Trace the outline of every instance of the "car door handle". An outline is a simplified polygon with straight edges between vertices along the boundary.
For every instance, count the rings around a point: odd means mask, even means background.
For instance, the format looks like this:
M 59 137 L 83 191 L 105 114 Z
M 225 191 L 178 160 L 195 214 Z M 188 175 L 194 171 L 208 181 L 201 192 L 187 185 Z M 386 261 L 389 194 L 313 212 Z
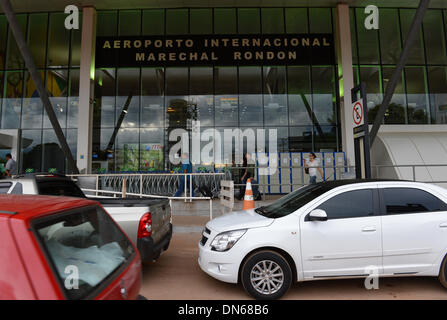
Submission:
M 447 228 L 447 222 L 444 222 L 440 224 L 439 227 L 442 228 Z
M 374 226 L 368 226 L 363 228 L 362 227 L 362 232 L 374 232 L 376 231 L 376 227 Z

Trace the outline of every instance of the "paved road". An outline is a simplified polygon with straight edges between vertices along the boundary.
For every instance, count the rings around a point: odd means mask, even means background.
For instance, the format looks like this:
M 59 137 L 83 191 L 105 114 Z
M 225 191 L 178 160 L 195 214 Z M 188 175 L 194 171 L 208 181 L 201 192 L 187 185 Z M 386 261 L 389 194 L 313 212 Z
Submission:
M 144 265 L 142 294 L 149 299 L 191 299 L 195 300 L 214 299 L 251 299 L 245 293 L 240 285 L 227 284 L 218 281 L 203 273 L 197 264 L 198 251 L 197 244 L 200 238 L 200 233 L 176 233 L 173 238 L 171 245 L 168 251 L 164 253 L 156 263 Z M 438 282 L 436 278 L 392 278 L 380 280 L 380 290 L 365 290 L 362 279 L 346 280 L 317 281 L 295 284 L 282 299 L 423 299 L 447 299 L 447 292 Z

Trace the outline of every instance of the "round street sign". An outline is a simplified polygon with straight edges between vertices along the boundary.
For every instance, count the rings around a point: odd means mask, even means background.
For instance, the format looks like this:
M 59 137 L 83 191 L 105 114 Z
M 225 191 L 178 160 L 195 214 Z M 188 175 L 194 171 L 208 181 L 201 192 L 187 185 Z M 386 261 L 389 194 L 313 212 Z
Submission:
M 353 120 L 355 125 L 358 126 L 363 124 L 364 122 L 363 104 L 361 99 L 360 99 L 353 104 Z

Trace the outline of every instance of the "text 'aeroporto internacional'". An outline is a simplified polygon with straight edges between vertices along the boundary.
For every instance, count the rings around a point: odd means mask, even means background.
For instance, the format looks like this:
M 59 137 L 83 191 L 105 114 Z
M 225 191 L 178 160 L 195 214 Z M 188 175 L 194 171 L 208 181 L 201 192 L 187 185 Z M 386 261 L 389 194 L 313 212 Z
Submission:
M 301 64 L 306 63 L 323 64 L 332 62 L 333 40 L 331 34 L 298 34 L 294 35 L 242 35 L 176 36 L 120 37 L 99 37 L 97 43 L 97 61 L 104 65 L 113 62 L 123 67 L 152 65 L 163 66 L 178 65 L 186 62 L 194 64 L 202 64 L 231 65 L 235 64 L 246 65 L 255 65 L 267 62 L 271 64 Z

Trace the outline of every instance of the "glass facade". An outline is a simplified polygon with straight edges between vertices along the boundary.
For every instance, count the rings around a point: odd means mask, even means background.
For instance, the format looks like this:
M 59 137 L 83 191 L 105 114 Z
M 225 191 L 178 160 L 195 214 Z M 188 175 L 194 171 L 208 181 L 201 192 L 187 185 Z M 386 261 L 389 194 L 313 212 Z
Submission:
M 30 171 L 35 172 L 53 170 L 64 172 L 66 168 L 64 157 L 35 87 L 34 83 L 24 65 L 22 57 L 4 15 L 0 15 L 0 89 L 1 95 L 0 118 L 0 129 L 22 129 L 22 138 L 19 168 L 21 172 Z M 79 73 L 81 34 L 80 30 L 68 30 L 63 27 L 66 14 L 62 13 L 44 13 L 16 14 L 17 18 L 48 92 L 57 117 L 74 156 L 76 157 Z M 1 150 L 1 157 L 10 150 Z
M 226 129 L 278 129 L 278 152 L 341 151 L 337 65 L 189 66 L 185 65 L 173 67 L 120 68 L 114 65 L 96 69 L 95 76 L 93 122 L 93 171 L 149 171 L 172 170 L 168 160 L 169 149 L 176 141 L 169 141 L 169 134 L 176 129 L 191 130 L 191 121 L 200 120 L 202 133 L 212 128 L 221 133 Z M 335 34 L 335 8 L 252 8 L 201 8 L 109 10 L 97 12 L 97 36 L 130 36 L 271 34 L 322 33 Z M 22 129 L 22 140 L 18 166 L 21 172 L 54 170 L 61 172 L 66 171 L 66 163 L 51 125 L 4 16 L 0 15 L 0 129 Z M 447 10 L 428 9 L 423 23 L 384 119 L 384 124 L 447 124 Z M 30 48 L 72 152 L 76 157 L 77 139 L 81 30 L 66 30 L 62 26 L 66 17 L 65 13 L 42 13 L 16 14 Z M 350 8 L 350 18 L 353 62 L 355 83 L 362 81 L 367 84 L 369 121 L 373 120 L 394 70 L 416 10 L 404 8 L 380 8 L 380 30 L 366 30 L 363 25 L 365 15 L 364 8 Z M 0 150 L 1 159 L 10 150 Z
M 221 132 L 229 128 L 278 129 L 278 151 L 340 151 L 337 106 L 335 65 L 275 66 L 206 66 L 194 67 L 185 65 L 180 67 L 128 68 L 108 68 L 96 70 L 93 151 L 93 171 L 155 171 L 172 169 L 167 161 L 169 148 L 177 141 L 169 142 L 169 134 L 177 128 L 190 130 L 192 120 L 200 120 L 202 133 L 211 128 Z M 97 36 L 135 35 L 236 34 L 333 33 L 332 8 L 200 8 L 188 9 L 98 11 Z
M 422 27 L 414 42 L 406 65 L 384 119 L 384 124 L 447 124 L 447 88 L 446 84 L 447 60 L 446 42 L 447 10 L 428 9 L 425 15 Z M 363 8 L 351 8 L 351 26 L 354 72 L 355 83 L 362 81 L 367 84 L 368 116 L 369 123 L 373 121 L 402 50 L 405 39 L 416 11 L 416 9 L 406 9 L 380 8 L 380 30 L 366 30 L 363 25 L 365 15 Z

